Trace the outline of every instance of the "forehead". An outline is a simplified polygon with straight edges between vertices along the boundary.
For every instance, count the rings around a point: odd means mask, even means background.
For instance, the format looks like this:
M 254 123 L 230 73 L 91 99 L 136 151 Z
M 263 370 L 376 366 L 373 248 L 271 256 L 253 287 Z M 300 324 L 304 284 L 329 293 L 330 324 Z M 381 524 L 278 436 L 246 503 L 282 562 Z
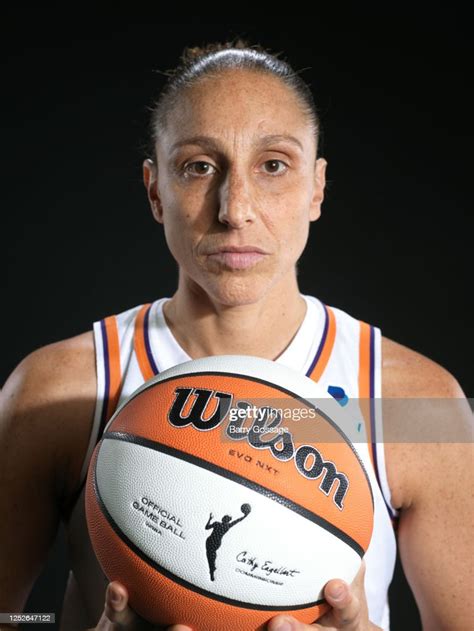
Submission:
M 289 133 L 307 135 L 309 122 L 304 112 L 300 101 L 292 89 L 280 79 L 271 75 L 245 70 L 227 70 L 216 76 L 203 78 L 194 86 L 183 91 L 179 96 L 177 103 L 167 120 L 166 135 L 171 142 L 188 135 L 211 134 L 225 137 L 238 135 L 242 137 L 259 133 L 274 134 Z

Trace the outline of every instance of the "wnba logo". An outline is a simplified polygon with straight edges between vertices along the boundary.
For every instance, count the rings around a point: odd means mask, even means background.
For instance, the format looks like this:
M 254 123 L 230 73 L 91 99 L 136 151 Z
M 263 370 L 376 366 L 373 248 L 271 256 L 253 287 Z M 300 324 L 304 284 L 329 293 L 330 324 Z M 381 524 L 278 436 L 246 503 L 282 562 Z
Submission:
M 217 551 L 220 547 L 222 543 L 222 539 L 229 530 L 248 516 L 251 511 L 251 506 L 247 503 L 242 505 L 240 509 L 244 516 L 234 519 L 233 521 L 231 515 L 224 515 L 221 521 L 215 520 L 214 522 L 212 512 L 204 529 L 208 530 L 212 529 L 212 532 L 206 540 L 206 553 L 208 561 L 211 581 L 215 581 L 216 563 Z

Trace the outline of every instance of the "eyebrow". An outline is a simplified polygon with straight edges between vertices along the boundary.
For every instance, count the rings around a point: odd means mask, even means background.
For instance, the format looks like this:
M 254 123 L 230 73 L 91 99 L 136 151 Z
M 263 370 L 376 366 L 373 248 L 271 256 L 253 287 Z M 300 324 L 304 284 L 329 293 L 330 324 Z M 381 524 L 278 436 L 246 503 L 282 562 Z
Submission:
M 203 146 L 216 151 L 221 151 L 222 149 L 221 143 L 217 139 L 207 136 L 200 135 L 180 140 L 173 144 L 170 151 L 174 151 L 182 146 L 195 144 Z M 255 146 L 263 148 L 276 142 L 286 141 L 298 146 L 301 151 L 304 151 L 302 143 L 294 136 L 286 134 L 271 134 L 259 138 L 253 144 Z

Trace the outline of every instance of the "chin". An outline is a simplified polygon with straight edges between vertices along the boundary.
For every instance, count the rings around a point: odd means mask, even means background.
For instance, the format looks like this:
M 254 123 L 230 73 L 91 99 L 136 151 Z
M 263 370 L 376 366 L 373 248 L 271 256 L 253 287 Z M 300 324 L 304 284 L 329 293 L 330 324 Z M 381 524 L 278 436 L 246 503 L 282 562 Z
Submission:
M 260 277 L 226 277 L 214 279 L 205 287 L 205 291 L 215 300 L 220 303 L 229 306 L 235 306 L 253 304 L 259 301 L 268 291 L 271 284 Z

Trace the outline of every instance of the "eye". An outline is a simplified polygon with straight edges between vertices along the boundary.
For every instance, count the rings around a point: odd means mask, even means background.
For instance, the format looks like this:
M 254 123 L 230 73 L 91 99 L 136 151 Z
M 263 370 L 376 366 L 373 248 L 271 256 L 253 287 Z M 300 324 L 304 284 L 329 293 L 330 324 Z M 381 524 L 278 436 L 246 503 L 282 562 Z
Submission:
M 286 163 L 281 160 L 275 159 L 270 159 L 265 162 L 264 165 L 270 165 L 271 168 L 267 171 L 268 174 L 273 175 L 279 175 L 283 173 L 287 170 L 288 167 L 287 167 Z M 278 168 L 281 166 L 283 168 Z
M 189 174 L 194 176 L 201 177 L 208 175 L 212 170 L 216 170 L 214 166 L 204 161 L 197 161 L 186 164 L 183 169 L 185 174 Z

